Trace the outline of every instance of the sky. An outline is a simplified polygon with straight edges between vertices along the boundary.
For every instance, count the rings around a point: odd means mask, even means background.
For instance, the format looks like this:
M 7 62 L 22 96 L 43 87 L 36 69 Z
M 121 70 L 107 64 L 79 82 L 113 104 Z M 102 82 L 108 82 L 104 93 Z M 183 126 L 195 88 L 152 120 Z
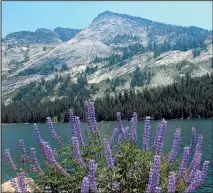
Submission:
M 164 1 L 160 2 L 136 1 L 129 2 L 121 1 L 104 1 L 100 2 L 95 1 L 91 2 L 73 1 L 74 2 L 64 1 L 48 1 L 44 2 L 40 1 L 16 2 L 8 2 L 4 1 L 2 4 L 2 37 L 4 37 L 11 32 L 22 31 L 34 31 L 39 28 L 53 29 L 57 27 L 62 27 L 78 29 L 82 29 L 88 26 L 97 15 L 105 11 L 109 11 L 141 17 L 169 24 L 188 26 L 195 26 L 207 29 L 212 30 L 212 2 L 204 1 L 184 1 L 174 2 Z

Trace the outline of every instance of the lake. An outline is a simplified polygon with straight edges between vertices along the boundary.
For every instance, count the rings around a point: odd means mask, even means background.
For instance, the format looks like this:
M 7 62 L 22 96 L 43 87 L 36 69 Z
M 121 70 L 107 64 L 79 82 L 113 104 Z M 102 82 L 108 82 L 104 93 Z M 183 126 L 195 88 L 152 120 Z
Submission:
M 171 120 L 167 122 L 167 129 L 164 144 L 164 152 L 170 151 L 172 143 L 173 138 L 173 134 L 176 128 L 179 127 L 181 128 L 181 143 L 178 156 L 181 158 L 183 148 L 190 145 L 191 135 L 191 129 L 193 126 L 197 128 L 197 134 L 203 134 L 204 138 L 202 160 L 202 164 L 204 160 L 210 160 L 208 177 L 205 182 L 196 192 L 212 192 L 213 187 L 212 170 L 212 159 L 213 155 L 212 150 L 212 120 Z M 18 144 L 18 139 L 24 139 L 27 152 L 29 152 L 31 147 L 35 147 L 37 150 L 37 155 L 40 161 L 42 158 L 36 139 L 34 135 L 34 131 L 33 124 L 12 124 L 8 125 L 2 125 L 2 183 L 8 180 L 15 175 L 11 170 L 6 161 L 4 155 L 4 149 L 10 149 L 15 164 L 20 165 L 20 152 Z M 71 136 L 71 131 L 68 123 L 56 123 L 54 125 L 57 135 L 62 137 L 63 144 L 69 144 Z M 51 136 L 47 125 L 43 124 L 39 124 L 40 132 L 42 137 L 45 141 L 49 141 L 52 147 L 57 147 L 57 144 Z M 103 136 L 107 134 L 112 135 L 113 128 L 117 127 L 117 122 L 103 122 L 101 125 L 101 135 Z M 140 121 L 138 125 L 138 135 L 137 144 L 140 148 L 142 145 L 143 125 L 143 121 Z M 151 144 L 153 144 L 156 132 L 156 126 L 161 121 L 151 121 Z M 87 129 L 87 124 L 82 124 L 82 130 Z M 131 123 L 124 120 L 124 125 L 128 125 Z

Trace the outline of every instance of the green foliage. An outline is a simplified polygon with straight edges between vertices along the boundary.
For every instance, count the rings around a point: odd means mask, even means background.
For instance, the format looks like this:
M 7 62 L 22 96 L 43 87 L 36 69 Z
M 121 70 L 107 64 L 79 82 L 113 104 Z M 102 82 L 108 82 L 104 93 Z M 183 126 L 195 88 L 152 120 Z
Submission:
M 103 153 L 103 143 L 99 137 L 91 136 L 88 140 L 88 145 L 81 148 L 81 155 L 87 166 L 86 168 L 80 167 L 75 161 L 74 157 L 72 153 L 72 147 L 68 146 L 59 152 L 58 153 L 58 161 L 62 167 L 66 169 L 71 175 L 70 177 L 66 177 L 61 174 L 57 171 L 50 165 L 45 169 L 45 174 L 34 179 L 40 190 L 44 190 L 45 186 L 50 186 L 53 192 L 57 193 L 65 190 L 72 193 L 80 192 L 80 189 L 83 177 L 88 175 L 88 165 L 90 159 L 96 159 L 96 179 L 98 188 L 100 193 L 104 193 L 107 192 L 112 193 L 116 191 L 113 183 L 116 182 L 120 183 L 120 192 L 124 193 L 135 192 L 145 193 L 147 187 L 149 176 L 149 170 L 153 167 L 153 163 L 154 155 L 152 151 L 144 151 L 139 148 L 137 148 L 135 144 L 133 144 L 128 141 L 123 142 L 120 147 L 115 144 L 112 145 L 113 152 L 113 156 L 116 161 L 115 167 L 111 170 L 108 169 L 106 159 Z M 166 155 L 162 155 L 161 159 L 160 180 L 160 186 L 162 187 L 163 193 L 167 191 L 168 184 L 168 180 L 169 172 L 177 170 L 177 167 L 175 170 L 169 166 L 166 160 Z M 176 192 L 180 192 L 187 186 L 182 182 L 179 184 L 177 184 Z
M 136 111 L 140 119 L 148 115 L 149 115 L 156 119 L 167 118 L 165 119 L 186 118 L 208 118 L 213 117 L 213 102 L 212 97 L 213 89 L 213 74 L 195 78 L 191 78 L 189 74 L 185 76 L 178 80 L 179 81 L 165 87 L 158 87 L 150 89 L 145 89 L 141 92 L 135 92 L 134 90 L 119 92 L 115 93 L 115 97 L 111 97 L 107 92 L 110 92 L 109 88 L 102 98 L 98 98 L 94 101 L 97 112 L 97 120 L 114 120 L 115 113 L 119 110 L 125 119 L 127 119 L 132 116 L 132 111 Z M 2 104 L 2 123 L 29 122 L 42 122 L 48 116 L 58 116 L 58 121 L 67 121 L 67 108 L 73 108 L 82 119 L 83 117 L 83 108 L 84 100 L 88 100 L 90 94 L 96 91 L 95 85 L 93 89 L 87 88 L 87 85 L 82 86 L 70 82 L 69 77 L 65 78 L 57 77 L 50 81 L 34 82 L 23 88 L 19 92 L 13 99 L 15 102 L 6 106 Z M 44 97 L 53 95 L 66 96 L 70 98 L 63 98 L 63 100 L 56 99 L 54 102 L 48 101 L 41 103 L 41 101 Z M 56 91 L 55 88 L 60 83 L 60 87 Z

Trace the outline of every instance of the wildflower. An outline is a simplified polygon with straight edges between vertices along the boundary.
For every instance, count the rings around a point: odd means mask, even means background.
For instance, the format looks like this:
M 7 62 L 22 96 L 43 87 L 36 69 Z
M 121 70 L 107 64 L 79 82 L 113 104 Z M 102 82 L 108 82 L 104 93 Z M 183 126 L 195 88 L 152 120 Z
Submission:
M 195 151 L 193 158 L 189 167 L 191 170 L 193 166 L 195 164 L 198 154 L 201 153 L 202 149 L 203 140 L 203 136 L 201 134 L 198 138 L 198 140 Z
M 17 177 L 18 181 L 18 186 L 20 190 L 21 193 L 25 193 L 26 192 L 25 185 L 24 173 L 22 172 L 20 172 Z
M 150 171 L 149 176 L 149 180 L 147 190 L 147 192 L 154 192 L 155 190 L 155 186 L 156 188 L 159 184 L 159 179 L 160 163 L 160 155 L 155 155 L 154 158 L 154 162 L 153 167 Z
M 113 143 L 116 135 L 118 131 L 118 129 L 116 128 L 114 128 L 113 133 L 111 137 L 111 141 L 110 139 L 111 143 Z
M 148 151 L 149 149 L 149 145 L 150 131 L 150 127 L 151 129 L 150 125 L 150 121 L 147 116 L 144 123 L 144 127 L 143 140 L 143 150 Z
M 188 179 L 186 179 L 187 182 L 191 182 L 192 180 L 195 176 L 197 170 L 200 170 L 201 156 L 203 155 L 200 153 L 198 153 L 194 161 L 194 164 L 192 166 L 191 171 L 189 175 Z
M 182 178 L 185 176 L 187 165 L 189 157 L 189 155 L 190 147 L 185 147 L 184 150 L 182 159 L 180 168 L 179 168 L 177 176 L 177 180 L 176 183 Z
M 88 119 L 89 125 L 91 130 L 97 130 L 97 124 L 95 110 L 94 105 L 95 104 L 92 103 L 88 104 Z
M 84 177 L 82 181 L 81 189 L 81 193 L 89 193 L 89 178 L 88 177 Z
M 51 148 L 47 142 L 44 142 L 42 139 L 42 147 L 44 155 L 48 162 L 57 170 L 65 176 L 68 177 L 70 176 L 65 169 L 60 166 L 57 162 L 55 158 L 55 154 L 53 150 Z
M 190 152 L 191 154 L 195 146 L 196 140 L 196 129 L 194 126 L 192 129 L 192 137 L 190 147 Z
M 61 141 L 57 135 L 54 129 L 52 121 L 50 117 L 47 117 L 47 123 L 52 136 L 57 142 L 60 147 L 63 148 L 63 145 Z
M 9 149 L 6 149 L 5 152 L 5 156 L 7 161 L 11 166 L 14 170 L 17 170 L 17 168 L 12 159 Z
M 174 136 L 172 148 L 168 156 L 168 162 L 171 163 L 173 162 L 177 155 L 178 151 L 179 143 L 180 143 L 181 133 L 181 129 L 179 128 L 177 128 L 175 133 Z
M 138 123 L 137 113 L 135 112 L 134 111 L 133 116 L 131 120 L 131 141 L 132 143 L 136 143 L 137 139 L 137 121 Z
M 209 161 L 204 161 L 202 169 L 202 173 L 201 182 L 202 184 L 208 172 L 208 169 Z
M 164 133 L 163 126 L 161 123 L 160 127 L 156 140 L 155 153 L 159 154 L 157 155 L 161 154 L 161 153 L 163 149 L 164 137 Z
M 31 155 L 33 168 L 34 172 L 36 172 L 43 173 L 38 163 L 38 162 L 36 154 L 36 149 L 32 147 L 30 150 L 31 150 Z
M 75 121 L 75 116 L 72 109 L 69 109 L 69 122 L 72 133 L 72 136 L 76 137 L 77 136 L 76 132 L 75 123 L 76 119 Z
M 19 140 L 19 145 L 22 152 L 22 161 L 25 162 L 29 159 L 28 158 L 25 147 L 24 140 L 22 139 Z
M 98 191 L 96 181 L 96 176 L 95 178 L 96 172 L 95 160 L 90 160 L 89 165 L 89 177 L 88 175 L 89 179 L 89 182 L 90 188 L 92 192 L 97 193 Z
M 80 125 L 80 121 L 79 117 L 75 116 L 75 122 L 76 136 L 77 137 L 80 144 L 80 145 L 84 146 L 84 143 L 81 131 Z
M 119 112 L 117 112 L 117 117 L 118 125 L 118 129 L 121 135 L 122 134 L 124 136 L 122 136 L 125 140 L 125 132 L 121 118 L 121 113 Z
M 82 166 L 82 167 L 86 167 L 86 165 L 83 160 L 80 154 L 80 152 L 79 143 L 77 137 L 72 137 L 73 152 L 76 162 Z
M 119 134 L 118 141 L 118 145 L 122 145 L 121 144 L 123 141 L 123 135 L 121 134 Z
M 202 172 L 199 170 L 197 170 L 195 175 L 190 184 L 186 189 L 184 192 L 186 193 L 190 193 L 191 192 L 200 186 L 202 179 Z
M 155 191 L 153 192 L 157 193 L 161 193 L 162 189 L 160 186 L 156 186 L 158 187 L 155 187 Z
M 42 138 L 41 138 L 39 129 L 37 124 L 34 124 L 34 127 L 35 135 L 40 145 L 41 145 Z
M 174 172 L 170 172 L 169 178 L 168 191 L 170 193 L 175 193 L 176 186 L 174 185 L 176 184 L 175 177 L 175 173 Z
M 114 159 L 112 157 L 112 152 L 111 152 L 109 140 L 105 138 L 104 140 L 104 144 L 105 156 L 108 163 L 108 168 L 112 169 L 114 166 Z

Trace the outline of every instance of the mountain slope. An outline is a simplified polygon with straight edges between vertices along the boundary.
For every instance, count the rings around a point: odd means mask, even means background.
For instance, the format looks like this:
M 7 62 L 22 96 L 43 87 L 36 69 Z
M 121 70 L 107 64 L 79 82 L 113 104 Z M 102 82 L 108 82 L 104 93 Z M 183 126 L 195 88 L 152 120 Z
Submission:
M 42 28 L 37 29 L 35 32 L 25 31 L 16 32 L 8 34 L 4 39 L 3 37 L 3 42 L 9 44 L 17 44 L 21 45 L 25 44 L 43 44 L 58 43 L 67 41 L 74 37 L 75 35 L 81 31 L 81 30 L 66 28 L 65 28 L 58 27 L 53 30 Z
M 137 17 L 106 11 L 98 15 L 89 26 L 85 28 L 67 42 L 63 43 L 49 44 L 30 44 L 29 47 L 18 47 L 10 49 L 3 45 L 3 93 L 5 98 L 9 98 L 19 88 L 43 77 L 47 79 L 52 79 L 56 73 L 60 76 L 64 77 L 70 74 L 71 80 L 75 82 L 81 73 L 85 73 L 89 69 L 96 69 L 87 73 L 88 83 L 94 84 L 101 89 L 93 97 L 101 96 L 107 89 L 113 93 L 114 88 L 119 89 L 128 89 L 133 86 L 140 90 L 145 86 L 151 87 L 158 85 L 166 85 L 178 80 L 188 72 L 193 76 L 199 76 L 211 72 L 212 46 L 212 31 L 207 30 L 195 27 L 184 27 L 165 24 Z M 67 30 L 65 30 L 58 36 L 65 41 Z M 59 34 L 61 28 L 56 28 L 54 34 Z M 118 79 L 125 80 L 120 86 Z M 66 70 L 61 70 L 64 65 Z M 139 74 L 134 72 L 139 70 Z

